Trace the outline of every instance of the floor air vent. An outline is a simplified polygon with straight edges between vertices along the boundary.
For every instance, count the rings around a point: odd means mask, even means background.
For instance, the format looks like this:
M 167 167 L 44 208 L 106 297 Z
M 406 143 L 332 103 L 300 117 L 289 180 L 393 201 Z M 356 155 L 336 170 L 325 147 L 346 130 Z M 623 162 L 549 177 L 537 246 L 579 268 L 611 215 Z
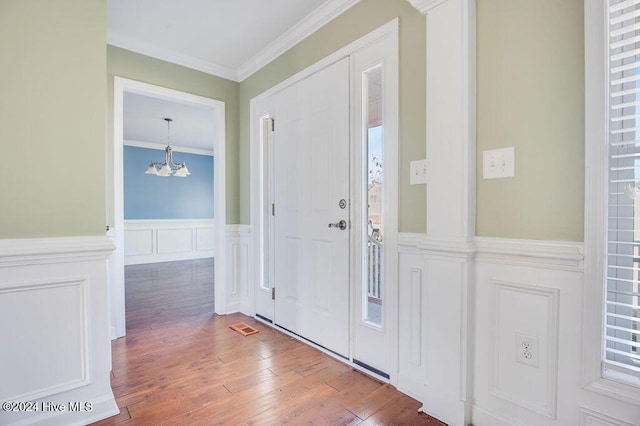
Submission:
M 255 334 L 259 332 L 258 330 L 244 323 L 236 323 L 238 324 L 231 325 L 230 328 L 236 331 L 244 336 Z

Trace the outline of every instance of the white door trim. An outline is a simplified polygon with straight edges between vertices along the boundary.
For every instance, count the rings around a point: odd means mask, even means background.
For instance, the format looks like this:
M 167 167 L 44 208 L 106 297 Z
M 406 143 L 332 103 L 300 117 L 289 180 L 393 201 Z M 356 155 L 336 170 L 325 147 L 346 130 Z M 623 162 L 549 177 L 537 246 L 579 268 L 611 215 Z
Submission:
M 268 101 L 273 95 L 335 62 L 354 53 L 358 50 L 387 36 L 398 37 L 399 19 L 395 18 L 361 38 L 340 49 L 257 96 L 250 101 L 250 181 L 251 219 L 252 237 L 251 241 L 254 259 L 262 258 L 261 245 L 261 236 L 264 231 L 261 218 L 262 212 L 262 203 L 261 194 L 263 170 L 262 155 L 262 150 L 260 146 L 260 128 L 256 124 L 261 117 L 273 115 L 272 103 Z M 393 311 L 390 316 L 396 319 L 389 325 L 393 328 L 392 342 L 396 342 L 397 348 L 397 317 L 398 313 L 397 302 L 397 296 L 390 295 L 390 307 Z M 389 174 L 390 182 L 395 182 L 395 194 L 389 194 L 389 201 L 398 200 L 398 165 L 396 164 L 396 171 L 390 170 Z M 390 268 L 389 278 L 397 282 L 397 248 L 393 248 L 390 256 L 394 259 L 395 267 Z M 255 315 L 256 310 L 255 297 L 256 289 L 258 285 L 253 284 L 249 294 L 250 302 Z M 256 278 L 261 277 L 260 262 L 253 262 L 253 269 L 249 272 Z M 397 353 L 391 358 L 394 366 L 390 372 L 392 383 L 397 373 Z M 399 98 L 398 87 L 396 86 L 390 89 L 389 97 L 395 100 L 396 107 Z M 393 240 L 397 242 L 398 231 L 396 227 L 393 231 Z M 350 332 L 352 335 L 354 324 L 351 316 Z M 395 157 L 389 160 L 397 162 L 399 157 L 397 152 Z M 397 130 L 398 116 L 397 112 L 393 114 L 396 121 Z M 372 373 L 357 366 L 353 367 L 371 374 Z M 397 209 L 394 213 L 397 221 Z M 252 281 L 258 283 L 257 278 Z
M 399 18 L 394 19 L 374 30 L 368 34 L 322 59 L 299 72 L 255 97 L 250 101 L 251 109 L 253 115 L 253 105 L 258 102 L 273 95 L 278 92 L 311 75 L 339 60 L 350 55 L 359 49 L 389 34 L 398 29 L 399 23 Z M 251 135 L 252 145 L 258 142 L 253 140 L 253 131 Z M 254 183 L 253 178 L 258 177 L 253 174 L 254 169 L 252 168 L 252 183 Z M 258 118 L 251 115 L 251 119 Z M 253 212 L 253 203 L 252 205 L 252 214 Z M 251 154 L 255 153 L 251 150 Z
M 124 275 L 124 252 L 123 248 L 124 234 L 123 171 L 123 104 L 125 92 L 137 93 L 211 107 L 215 110 L 217 136 L 213 149 L 215 153 L 214 180 L 214 217 L 215 229 L 225 230 L 226 222 L 225 142 L 226 138 L 225 123 L 225 102 L 133 80 L 114 76 L 114 146 L 113 159 L 114 181 L 114 224 L 113 237 L 116 248 L 111 259 L 110 274 L 110 299 L 112 338 L 125 336 Z M 226 232 L 215 232 L 215 313 L 225 314 L 227 307 L 226 274 Z

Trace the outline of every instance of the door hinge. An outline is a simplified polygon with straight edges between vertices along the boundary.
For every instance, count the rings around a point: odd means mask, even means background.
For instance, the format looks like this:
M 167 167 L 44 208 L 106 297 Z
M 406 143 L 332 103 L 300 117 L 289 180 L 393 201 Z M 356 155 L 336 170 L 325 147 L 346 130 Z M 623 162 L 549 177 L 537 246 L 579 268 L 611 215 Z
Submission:
M 275 131 L 275 119 L 273 118 L 271 118 L 271 128 L 272 132 Z
M 271 209 L 272 216 L 275 216 L 275 204 L 272 204 Z
M 272 287 L 271 296 L 272 300 L 275 300 L 275 287 Z

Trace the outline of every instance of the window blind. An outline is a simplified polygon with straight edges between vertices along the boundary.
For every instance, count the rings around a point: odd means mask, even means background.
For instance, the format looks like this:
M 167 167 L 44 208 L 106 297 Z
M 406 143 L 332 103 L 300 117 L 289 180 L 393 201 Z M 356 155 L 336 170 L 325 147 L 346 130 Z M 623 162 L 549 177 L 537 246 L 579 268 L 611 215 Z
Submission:
M 609 91 L 608 102 L 608 182 L 606 290 L 604 330 L 603 376 L 640 386 L 640 185 L 640 0 L 608 0 L 608 46 L 609 54 L 608 85 Z

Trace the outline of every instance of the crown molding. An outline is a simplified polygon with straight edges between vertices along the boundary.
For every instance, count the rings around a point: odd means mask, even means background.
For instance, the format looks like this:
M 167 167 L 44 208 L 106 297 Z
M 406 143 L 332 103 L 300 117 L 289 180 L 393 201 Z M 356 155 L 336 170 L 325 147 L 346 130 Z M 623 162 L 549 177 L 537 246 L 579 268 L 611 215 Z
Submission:
M 425 14 L 432 9 L 447 1 L 448 0 L 407 0 L 411 5 L 422 13 Z
M 361 0 L 329 0 L 299 22 L 278 38 L 236 69 L 209 62 L 205 60 L 171 50 L 162 48 L 138 41 L 109 32 L 107 36 L 107 44 L 172 63 L 237 82 L 241 82 L 334 19 L 359 2 Z
M 240 82 L 244 80 L 288 50 L 312 34 L 332 20 L 359 2 L 361 0 L 329 0 L 290 29 L 240 66 L 237 70 L 237 77 Z
M 128 37 L 123 37 L 110 32 L 107 35 L 107 43 L 110 45 L 172 63 L 226 79 L 238 82 L 238 73 L 234 69 L 217 64 L 175 51 L 154 46 L 134 40 Z

